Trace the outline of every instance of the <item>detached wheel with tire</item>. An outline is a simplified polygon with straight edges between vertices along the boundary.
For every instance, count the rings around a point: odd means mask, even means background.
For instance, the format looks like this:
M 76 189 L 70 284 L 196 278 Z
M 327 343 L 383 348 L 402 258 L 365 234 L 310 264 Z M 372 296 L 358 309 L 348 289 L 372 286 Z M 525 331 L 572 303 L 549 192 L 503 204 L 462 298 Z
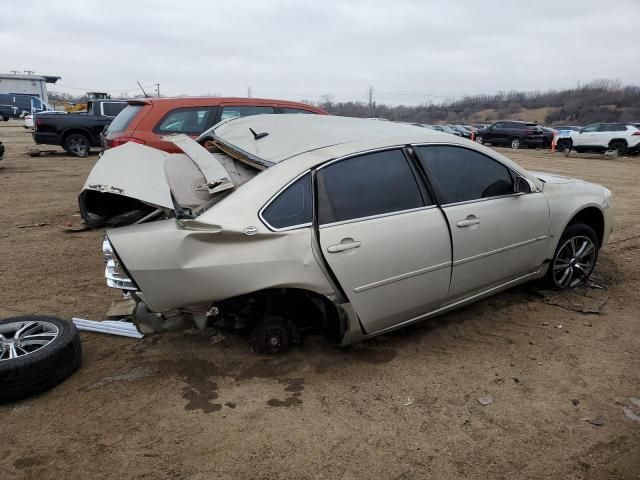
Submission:
M 85 157 L 89 154 L 91 146 L 89 139 L 86 135 L 78 133 L 69 134 L 65 139 L 63 147 L 70 155 L 78 157 Z
M 522 140 L 520 138 L 516 137 L 511 139 L 510 145 L 512 149 L 518 149 L 522 148 L 523 144 Z
M 548 284 L 555 289 L 565 289 L 578 287 L 585 283 L 594 270 L 598 256 L 599 246 L 597 235 L 591 227 L 585 224 L 574 224 L 567 227 L 560 240 L 548 270 L 546 279 Z
M 46 390 L 60 383 L 80 367 L 81 360 L 81 349 L 79 336 L 74 323 L 47 316 L 20 316 L 0 320 L 0 402 L 14 401 Z

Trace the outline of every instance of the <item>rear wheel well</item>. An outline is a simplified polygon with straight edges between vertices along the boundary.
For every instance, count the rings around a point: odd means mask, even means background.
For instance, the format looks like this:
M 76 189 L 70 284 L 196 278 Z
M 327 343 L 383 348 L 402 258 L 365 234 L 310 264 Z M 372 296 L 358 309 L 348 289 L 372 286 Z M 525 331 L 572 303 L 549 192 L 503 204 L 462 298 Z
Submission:
M 624 145 L 628 145 L 627 140 L 623 138 L 615 138 L 611 140 L 610 139 L 609 146 L 610 146 L 615 143 L 616 143 L 620 142 L 626 144 Z
M 282 318 L 291 323 L 292 327 L 301 333 L 310 332 L 321 332 L 332 341 L 339 342 L 344 335 L 348 324 L 345 320 L 345 314 L 331 301 L 325 296 L 309 290 L 293 288 L 276 288 L 262 290 L 225 300 L 216 304 L 221 318 L 227 327 L 244 329 L 250 331 L 266 316 Z
M 604 234 L 604 217 L 602 212 L 596 207 L 588 207 L 576 213 L 567 226 L 578 224 L 585 224 L 591 227 L 597 235 L 598 242 L 601 247 Z
M 91 137 L 89 133 L 85 130 L 79 129 L 69 129 L 71 130 L 64 131 L 62 135 L 61 144 L 62 142 L 63 146 L 69 136 L 75 134 L 79 134 L 85 136 L 91 145 Z

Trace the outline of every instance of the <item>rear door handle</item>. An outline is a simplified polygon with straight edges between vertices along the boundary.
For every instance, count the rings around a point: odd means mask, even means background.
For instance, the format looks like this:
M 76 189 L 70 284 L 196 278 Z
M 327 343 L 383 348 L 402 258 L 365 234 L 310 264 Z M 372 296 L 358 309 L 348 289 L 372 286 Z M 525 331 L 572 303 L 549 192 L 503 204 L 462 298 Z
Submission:
M 474 215 L 469 215 L 465 220 L 459 221 L 456 225 L 461 228 L 479 224 L 481 220 Z
M 341 243 L 329 246 L 326 250 L 330 253 L 337 253 L 348 250 L 358 248 L 362 245 L 360 241 L 355 241 L 352 239 L 344 239 Z

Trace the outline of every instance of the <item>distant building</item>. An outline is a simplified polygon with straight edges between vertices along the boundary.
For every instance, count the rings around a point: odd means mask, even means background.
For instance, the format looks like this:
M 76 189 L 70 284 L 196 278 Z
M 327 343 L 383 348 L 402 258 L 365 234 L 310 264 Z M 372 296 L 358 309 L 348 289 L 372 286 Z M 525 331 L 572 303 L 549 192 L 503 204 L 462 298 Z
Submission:
M 28 95 L 40 98 L 43 103 L 48 104 L 48 95 L 46 87 L 46 83 L 55 84 L 61 77 L 57 76 L 37 75 L 15 74 L 4 74 L 0 73 L 0 94 Z

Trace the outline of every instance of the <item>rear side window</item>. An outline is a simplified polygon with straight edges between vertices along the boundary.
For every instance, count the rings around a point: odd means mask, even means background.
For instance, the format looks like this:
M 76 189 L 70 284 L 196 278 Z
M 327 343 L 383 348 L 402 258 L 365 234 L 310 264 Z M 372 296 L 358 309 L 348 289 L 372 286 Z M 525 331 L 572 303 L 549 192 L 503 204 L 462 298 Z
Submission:
M 465 148 L 445 146 L 416 147 L 421 163 L 434 186 L 441 193 L 443 205 L 498 196 L 513 194 L 513 181 L 510 171 L 502 164 L 478 152 Z
M 155 132 L 170 133 L 182 133 L 197 134 L 201 133 L 209 127 L 213 123 L 216 112 L 216 108 L 208 107 L 194 107 L 192 108 L 182 108 L 174 109 L 164 116 L 162 120 L 158 123 L 154 129 Z
M 318 170 L 318 219 L 320 224 L 325 224 L 402 211 L 425 206 L 415 178 L 407 160 L 401 150 L 391 150 L 358 156 L 340 161 Z
M 108 132 L 113 133 L 117 133 L 125 131 L 136 116 L 144 107 L 136 105 L 128 105 L 116 116 L 110 124 L 108 128 Z
M 310 111 L 296 108 L 281 107 L 282 113 L 289 114 L 314 114 L 315 112 Z
M 278 229 L 292 228 L 310 225 L 312 221 L 311 175 L 308 173 L 290 185 L 270 202 L 262 212 L 262 218 L 266 222 L 273 228 Z
M 246 105 L 242 106 L 226 106 L 222 107 L 222 111 L 220 121 L 230 118 L 234 118 L 257 115 L 262 114 L 271 114 L 275 113 L 274 107 L 268 106 L 253 106 Z
M 126 103 L 114 102 L 103 102 L 102 107 L 103 115 L 115 117 L 128 105 Z

